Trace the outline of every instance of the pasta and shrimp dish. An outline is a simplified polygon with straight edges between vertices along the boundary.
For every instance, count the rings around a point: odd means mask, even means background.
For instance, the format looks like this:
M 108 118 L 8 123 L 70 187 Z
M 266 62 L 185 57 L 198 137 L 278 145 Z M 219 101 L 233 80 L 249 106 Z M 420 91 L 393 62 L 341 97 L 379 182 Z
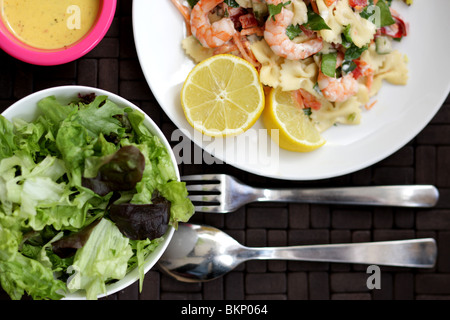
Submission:
M 275 88 L 291 92 L 299 106 L 307 113 L 320 133 L 336 124 L 359 124 L 363 110 L 371 108 L 377 102 L 372 99 L 378 92 L 384 80 L 397 85 L 406 85 L 408 78 L 407 59 L 405 55 L 394 49 L 395 43 L 408 35 L 409 25 L 396 10 L 391 7 L 392 0 L 204 0 L 171 0 L 181 12 L 186 22 L 187 35 L 181 44 L 188 56 L 198 63 L 214 55 L 226 53 L 237 55 L 248 61 L 258 70 L 261 83 L 267 88 Z M 409 5 L 411 0 L 403 0 Z

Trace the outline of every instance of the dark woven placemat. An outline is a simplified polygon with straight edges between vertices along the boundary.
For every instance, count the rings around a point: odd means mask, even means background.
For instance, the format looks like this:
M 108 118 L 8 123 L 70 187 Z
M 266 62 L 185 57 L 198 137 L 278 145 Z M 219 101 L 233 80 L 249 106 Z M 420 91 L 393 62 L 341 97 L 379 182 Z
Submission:
M 379 208 L 298 204 L 252 204 L 228 215 L 196 214 L 191 221 L 221 228 L 242 243 L 251 246 L 275 246 L 372 241 L 432 237 L 437 240 L 439 253 L 436 267 L 429 270 L 387 267 L 381 267 L 381 289 L 369 290 L 366 285 L 367 277 L 366 266 L 358 265 L 303 262 L 270 261 L 253 261 L 243 264 L 223 278 L 203 284 L 189 284 L 178 282 L 161 272 L 156 267 L 146 275 L 143 291 L 139 292 L 137 283 L 105 299 L 227 299 L 276 300 L 318 299 L 450 299 L 450 98 L 427 127 L 413 140 L 390 157 L 366 169 L 337 178 L 308 182 L 294 182 L 269 179 L 247 173 L 225 164 L 205 165 L 180 164 L 181 174 L 206 173 L 229 173 L 252 185 L 277 187 L 306 186 L 315 187 L 334 186 L 397 184 L 432 184 L 437 186 L 440 192 L 440 201 L 434 209 Z M 119 4 L 115 19 L 106 37 L 93 51 L 77 61 L 60 66 L 48 67 L 31 66 L 14 59 L 0 51 L 0 112 L 19 99 L 38 90 L 60 85 L 75 84 L 97 87 L 118 94 L 135 103 L 148 113 L 161 128 L 168 139 L 176 128 L 156 102 L 142 74 L 135 50 L 132 31 L 131 2 L 121 0 Z M 8 299 L 5 293 L 0 290 L 0 299 Z

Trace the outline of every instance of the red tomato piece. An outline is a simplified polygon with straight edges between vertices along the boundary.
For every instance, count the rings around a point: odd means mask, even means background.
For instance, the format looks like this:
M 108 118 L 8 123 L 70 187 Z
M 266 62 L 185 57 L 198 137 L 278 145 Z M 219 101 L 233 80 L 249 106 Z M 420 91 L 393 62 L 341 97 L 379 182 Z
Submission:
M 360 9 L 366 7 L 368 4 L 368 0 L 349 0 L 349 4 L 351 7 Z
M 239 16 L 239 20 L 243 29 L 254 27 L 258 26 L 258 22 L 254 16 L 253 14 L 249 13 L 244 15 Z

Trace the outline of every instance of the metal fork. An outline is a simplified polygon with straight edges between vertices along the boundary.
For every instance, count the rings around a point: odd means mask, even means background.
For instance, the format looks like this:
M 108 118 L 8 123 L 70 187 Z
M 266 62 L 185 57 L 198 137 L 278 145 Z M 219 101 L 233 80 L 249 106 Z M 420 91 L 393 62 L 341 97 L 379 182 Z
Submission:
M 256 202 L 278 202 L 357 205 L 408 207 L 433 207 L 438 201 L 439 193 L 435 186 L 427 185 L 403 185 L 321 188 L 270 189 L 252 187 L 243 183 L 231 176 L 224 174 L 204 174 L 183 176 L 180 179 L 186 183 L 189 196 L 195 207 L 196 212 L 227 213 L 235 211 L 246 204 Z

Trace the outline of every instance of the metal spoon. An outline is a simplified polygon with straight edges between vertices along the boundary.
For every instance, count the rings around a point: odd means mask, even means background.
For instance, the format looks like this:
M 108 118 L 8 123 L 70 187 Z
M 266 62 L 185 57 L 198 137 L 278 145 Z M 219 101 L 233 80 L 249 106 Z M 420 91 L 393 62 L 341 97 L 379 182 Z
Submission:
M 421 239 L 364 243 L 315 245 L 263 248 L 250 248 L 242 245 L 225 233 L 213 227 L 191 224 L 179 224 L 178 229 L 175 233 L 167 249 L 159 261 L 160 267 L 175 278 L 184 282 L 197 282 L 213 280 L 224 275 L 232 270 L 241 263 L 250 260 L 258 259 L 263 260 L 287 260 L 333 262 L 421 268 L 432 268 L 435 264 L 437 253 L 436 243 L 434 239 Z

